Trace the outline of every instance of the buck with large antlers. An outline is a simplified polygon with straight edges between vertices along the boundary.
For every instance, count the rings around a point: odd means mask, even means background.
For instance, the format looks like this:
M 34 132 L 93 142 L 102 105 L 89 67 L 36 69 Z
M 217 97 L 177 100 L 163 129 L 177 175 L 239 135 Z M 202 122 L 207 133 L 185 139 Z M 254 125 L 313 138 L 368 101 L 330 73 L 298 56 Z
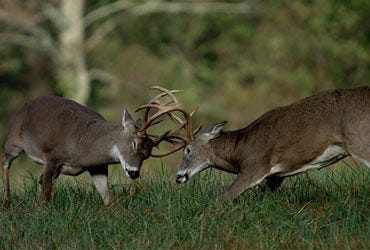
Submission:
M 158 86 L 152 88 L 162 92 L 154 98 L 147 104 L 142 106 L 139 110 L 144 110 L 143 121 L 135 122 L 127 110 L 123 111 L 122 124 L 112 123 L 104 119 L 101 115 L 89 108 L 72 101 L 53 96 L 40 97 L 26 104 L 17 114 L 5 143 L 5 152 L 3 164 L 4 207 L 9 207 L 10 203 L 9 170 L 12 161 L 24 151 L 34 162 L 44 165 L 44 172 L 40 179 L 42 190 L 42 199 L 47 203 L 50 199 L 52 188 L 52 181 L 61 174 L 76 176 L 85 171 L 89 172 L 98 191 L 107 206 L 111 200 L 111 191 L 108 185 L 108 164 L 121 163 L 127 175 L 132 179 L 139 177 L 140 168 L 144 160 L 151 156 L 152 148 L 164 140 L 176 144 L 176 135 L 172 135 L 170 131 L 152 140 L 147 133 L 149 127 L 159 122 L 159 118 L 166 114 L 178 117 L 170 112 L 180 111 L 189 120 L 191 115 L 183 109 L 173 94 L 178 91 L 171 91 Z M 166 96 L 172 98 L 170 102 L 165 103 L 160 99 Z M 158 156 L 167 155 L 180 149 L 182 145 L 169 152 Z M 156 113 L 149 117 L 150 109 L 157 109 Z
M 176 179 L 179 184 L 185 182 L 193 175 L 211 166 L 238 175 L 222 195 L 223 200 L 231 201 L 248 188 L 258 184 L 265 179 L 268 187 L 273 190 L 280 186 L 285 177 L 295 175 L 313 169 L 319 169 L 332 164 L 350 155 L 370 168 L 370 87 L 361 87 L 359 88 L 330 90 L 304 99 L 283 107 L 279 107 L 267 112 L 246 127 L 238 130 L 224 132 L 223 128 L 226 122 L 215 125 L 197 136 L 187 144 L 184 150 L 183 160 Z

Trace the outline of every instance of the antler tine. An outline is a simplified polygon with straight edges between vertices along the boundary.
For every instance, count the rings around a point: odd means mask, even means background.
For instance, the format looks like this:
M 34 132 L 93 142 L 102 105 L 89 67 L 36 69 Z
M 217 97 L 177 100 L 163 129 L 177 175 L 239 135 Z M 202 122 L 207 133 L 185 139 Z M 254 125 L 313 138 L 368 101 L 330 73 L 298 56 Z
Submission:
M 196 106 L 192 112 L 190 113 L 190 117 L 193 117 L 196 112 L 198 111 L 199 107 L 200 106 Z
M 174 123 L 178 123 L 179 125 L 183 125 L 185 123 L 181 118 L 174 114 L 170 113 L 168 113 L 168 115 Z
M 179 150 L 185 146 L 189 141 L 193 140 L 192 124 L 191 119 L 197 110 L 197 108 L 190 113 L 184 109 L 174 94 L 182 91 L 176 90 L 169 90 L 165 88 L 158 86 L 154 86 L 149 89 L 156 90 L 161 92 L 151 99 L 147 104 L 143 105 L 136 110 L 144 110 L 144 122 L 138 133 L 144 135 L 149 127 L 157 123 L 157 119 L 164 115 L 168 115 L 173 122 L 179 124 L 179 127 L 176 129 L 168 131 L 163 134 L 159 136 L 155 136 L 155 138 L 153 141 L 154 146 L 158 145 L 163 141 L 173 144 L 175 148 L 166 153 L 159 154 L 151 156 L 158 157 L 162 157 L 173 153 Z M 151 109 L 156 109 L 156 112 L 149 117 L 149 113 Z M 186 135 L 181 135 L 180 131 L 186 127 Z M 176 114 L 173 114 L 173 112 L 180 112 L 183 116 L 183 118 Z M 167 102 L 161 98 L 166 97 L 166 96 L 171 100 Z
M 143 117 L 143 122 L 145 125 L 148 121 L 148 119 L 149 113 L 151 108 L 156 108 L 161 111 L 162 107 L 163 106 L 167 106 L 172 103 L 175 103 L 177 106 L 179 103 L 177 99 L 174 94 L 174 93 L 178 93 L 182 91 L 176 90 L 168 90 L 162 87 L 158 86 L 154 86 L 149 89 L 156 90 L 158 90 L 162 92 L 157 95 L 150 100 L 147 104 L 142 106 L 138 108 L 135 112 L 137 112 L 141 110 L 144 110 Z M 163 103 L 159 100 L 165 96 L 169 96 L 171 100 L 170 102 L 164 103 Z
M 154 86 L 149 89 L 153 89 L 158 90 L 163 92 L 162 94 L 166 93 L 166 95 L 168 95 L 173 101 L 177 106 L 179 103 L 177 99 L 174 94 L 175 93 L 179 93 L 182 91 L 178 90 L 169 90 L 160 86 Z M 165 96 L 164 94 L 163 96 Z
M 143 117 L 143 123 L 145 124 L 147 122 L 150 109 L 151 108 L 147 108 L 144 110 Z
M 167 131 L 156 139 L 157 140 L 153 141 L 154 146 L 156 146 L 162 141 L 166 138 L 171 131 L 169 131 L 171 130 Z
M 167 92 L 163 92 L 157 95 L 156 97 L 152 98 L 152 100 L 158 100 L 162 98 L 163 97 L 168 95 L 170 98 L 172 100 L 166 103 L 167 105 L 176 102 L 174 103 L 178 103 L 178 101 L 174 94 L 176 93 L 180 93 L 183 91 L 177 90 L 171 90 Z M 171 94 L 168 94 L 168 92 L 173 94 L 169 95 Z
M 170 132 L 170 134 L 169 132 L 164 140 L 172 144 L 179 144 L 175 148 L 167 152 L 160 154 L 152 154 L 151 156 L 159 158 L 159 157 L 163 157 L 171 154 L 183 148 L 184 148 L 187 143 L 187 139 L 182 137 L 181 135 L 175 135 Z M 172 139 L 177 139 L 181 141 L 183 143 L 177 142 Z
M 172 121 L 177 122 L 180 126 L 179 130 L 180 130 L 186 126 L 187 122 L 183 120 L 178 116 L 174 114 L 170 113 L 168 113 L 168 114 Z M 199 106 L 198 106 L 188 115 L 191 117 L 195 116 L 194 115 L 198 110 Z M 199 129 L 198 127 L 197 129 Z
M 182 129 L 185 124 L 186 126 L 186 121 L 183 120 L 178 116 L 174 114 L 170 113 L 168 113 L 168 115 L 171 119 L 173 121 L 176 123 L 177 123 L 182 126 Z M 190 117 L 193 117 L 194 115 L 198 110 L 199 106 L 198 106 L 190 113 Z
M 145 107 L 150 107 L 157 108 L 161 111 L 159 111 L 149 118 L 148 121 L 144 124 L 140 130 L 140 131 L 144 131 L 149 128 L 150 125 L 158 118 L 164 114 L 174 111 L 186 112 L 181 108 L 177 106 L 169 107 L 163 107 L 156 105 L 145 105 Z
M 201 125 L 200 125 L 193 131 L 193 135 L 195 135 L 202 129 L 203 125 L 202 123 Z
M 187 124 L 187 123 L 183 121 L 184 122 L 180 122 L 176 120 L 174 121 L 177 122 L 180 126 L 176 129 L 170 132 L 173 134 L 179 134 L 181 130 L 185 128 Z M 173 119 L 172 117 L 171 119 Z
M 187 124 L 187 122 L 182 120 L 181 118 L 174 114 L 170 113 L 168 113 L 168 115 L 171 119 L 173 121 L 176 123 L 177 123 L 181 126 L 176 130 L 175 129 L 176 133 L 179 133 Z M 190 114 L 190 117 L 193 117 L 196 112 L 198 111 L 199 107 L 198 105 Z M 195 135 L 201 129 L 203 125 L 199 125 L 195 131 L 194 129 L 193 135 Z
M 180 140 L 183 144 L 187 144 L 188 143 L 188 139 L 183 137 L 183 136 L 177 133 L 173 133 L 172 130 L 164 140 L 170 143 L 176 142 L 177 141 L 173 139 L 177 139 Z
M 151 99 L 148 103 L 159 103 L 161 98 L 167 95 L 167 93 L 161 93 Z
M 144 121 L 145 121 L 141 129 L 140 128 L 140 132 L 143 132 L 149 128 L 149 127 L 156 119 L 164 114 L 169 113 L 173 111 L 178 111 L 183 113 L 185 117 L 186 117 L 190 116 L 189 115 L 181 106 L 174 94 L 180 92 L 179 90 L 169 90 L 165 88 L 158 86 L 154 86 L 149 89 L 151 89 L 158 90 L 162 92 L 150 100 L 150 102 L 140 107 L 138 110 L 142 110 L 143 109 L 145 110 L 144 115 L 145 113 Z M 162 103 L 159 99 L 165 96 L 171 97 L 171 101 L 167 103 Z M 155 108 L 159 110 L 153 115 L 149 118 L 148 117 L 149 112 L 150 108 Z M 167 106 L 172 103 L 174 103 L 175 104 L 171 106 Z M 186 121 L 190 119 L 186 118 Z

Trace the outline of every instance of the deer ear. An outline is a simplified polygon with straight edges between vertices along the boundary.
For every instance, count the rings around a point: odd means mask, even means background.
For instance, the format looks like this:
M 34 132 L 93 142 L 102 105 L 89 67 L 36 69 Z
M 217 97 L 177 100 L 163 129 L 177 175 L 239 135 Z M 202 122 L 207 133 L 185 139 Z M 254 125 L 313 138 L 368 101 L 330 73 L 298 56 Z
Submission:
M 209 140 L 216 138 L 222 134 L 223 133 L 223 129 L 227 121 L 223 121 L 223 122 L 217 124 L 206 130 L 203 134 Z
M 128 128 L 132 126 L 133 124 L 134 126 L 134 121 L 131 115 L 127 110 L 128 109 L 124 109 L 122 120 L 122 125 L 124 128 Z

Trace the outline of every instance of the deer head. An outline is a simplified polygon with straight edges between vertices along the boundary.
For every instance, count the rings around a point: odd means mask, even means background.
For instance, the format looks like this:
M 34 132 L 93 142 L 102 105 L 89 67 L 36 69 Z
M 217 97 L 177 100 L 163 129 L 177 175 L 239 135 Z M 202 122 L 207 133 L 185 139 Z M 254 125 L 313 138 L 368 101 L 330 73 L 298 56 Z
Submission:
M 177 174 L 176 181 L 178 183 L 183 183 L 187 182 L 190 177 L 206 169 L 211 166 L 215 166 L 219 160 L 217 156 L 214 151 L 214 148 L 210 146 L 210 141 L 220 136 L 223 132 L 223 128 L 226 123 L 226 121 L 215 125 L 207 129 L 194 138 L 193 140 L 189 140 L 184 150 L 183 158 L 181 164 L 180 169 Z
M 135 179 L 139 177 L 139 174 L 142 163 L 144 160 L 150 157 L 153 146 L 155 145 L 153 141 L 145 132 L 141 131 L 142 124 L 140 119 L 135 122 L 130 113 L 126 110 L 124 110 L 122 120 L 122 125 L 123 129 L 120 130 L 120 134 L 115 138 L 116 142 L 111 149 L 111 153 L 114 157 L 119 159 L 126 173 L 131 179 Z
M 187 112 L 181 105 L 174 94 L 180 92 L 177 90 L 171 90 L 158 86 L 154 86 L 150 88 L 161 92 L 153 98 L 146 104 L 137 109 L 136 112 L 143 111 L 143 117 L 135 122 L 127 110 L 124 111 L 122 122 L 123 129 L 122 133 L 121 140 L 113 149 L 113 154 L 116 154 L 125 167 L 125 172 L 130 178 L 135 179 L 139 176 L 140 167 L 143 161 L 151 156 L 156 157 L 163 157 L 173 153 L 183 148 L 185 144 L 183 137 L 179 134 L 181 130 L 185 128 L 189 131 L 191 131 L 191 122 L 189 122 L 195 111 L 191 113 Z M 148 133 L 149 128 L 163 121 L 161 118 L 165 115 L 168 115 L 172 120 L 179 124 L 179 128 L 173 130 L 167 131 L 161 135 L 153 135 Z M 173 144 L 174 148 L 167 152 L 159 154 L 152 154 L 153 147 L 157 147 L 160 143 L 166 141 Z M 178 112 L 183 113 L 185 121 L 173 113 Z M 125 158 L 120 155 L 120 152 L 124 152 Z M 168 97 L 170 101 L 165 101 L 164 97 Z M 150 114 L 152 110 L 157 110 L 152 114 L 151 116 Z

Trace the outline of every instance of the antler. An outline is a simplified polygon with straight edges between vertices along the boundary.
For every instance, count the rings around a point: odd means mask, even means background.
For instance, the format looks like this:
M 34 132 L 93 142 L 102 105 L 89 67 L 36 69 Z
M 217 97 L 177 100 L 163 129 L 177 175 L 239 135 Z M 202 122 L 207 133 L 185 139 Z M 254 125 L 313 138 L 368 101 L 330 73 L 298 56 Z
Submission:
M 176 98 L 175 93 L 179 93 L 179 90 L 169 90 L 165 88 L 158 86 L 154 86 L 149 89 L 161 91 L 161 93 L 157 95 L 153 98 L 146 104 L 138 108 L 135 112 L 142 110 L 144 111 L 143 116 L 143 124 L 138 133 L 142 135 L 145 135 L 148 129 L 152 126 L 162 121 L 157 119 L 167 114 L 174 122 L 179 124 L 179 128 L 175 130 L 171 130 L 166 132 L 160 136 L 154 136 L 157 137 L 153 142 L 155 146 L 159 145 L 162 141 L 166 141 L 174 145 L 178 144 L 175 148 L 168 152 L 151 156 L 157 157 L 161 157 L 166 156 L 175 152 L 179 150 L 192 140 L 193 140 L 192 123 L 191 119 L 197 110 L 197 108 L 192 112 L 190 113 L 184 109 Z M 184 121 L 178 115 L 172 114 L 177 111 L 184 115 Z M 151 109 L 158 109 L 151 117 L 149 117 L 149 113 Z M 160 99 L 166 96 L 170 97 L 170 101 L 165 102 Z M 181 135 L 180 133 L 182 129 L 186 129 L 186 136 Z

